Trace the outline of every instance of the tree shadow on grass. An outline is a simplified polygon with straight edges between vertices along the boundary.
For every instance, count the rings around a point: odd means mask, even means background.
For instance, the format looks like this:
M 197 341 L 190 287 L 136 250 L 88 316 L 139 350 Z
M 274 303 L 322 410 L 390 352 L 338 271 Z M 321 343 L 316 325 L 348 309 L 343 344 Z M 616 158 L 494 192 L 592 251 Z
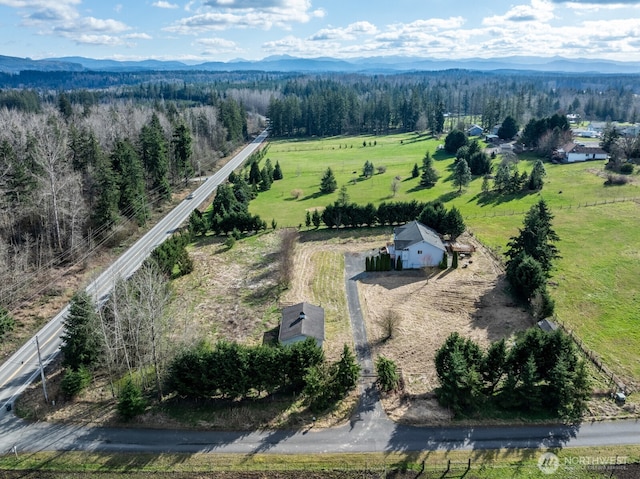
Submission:
M 477 200 L 477 204 L 481 206 L 498 205 L 520 200 L 532 194 L 540 193 L 536 191 L 526 190 L 521 190 L 514 193 L 500 193 L 495 191 L 491 191 L 484 193 L 480 193 L 474 196 L 470 201 Z

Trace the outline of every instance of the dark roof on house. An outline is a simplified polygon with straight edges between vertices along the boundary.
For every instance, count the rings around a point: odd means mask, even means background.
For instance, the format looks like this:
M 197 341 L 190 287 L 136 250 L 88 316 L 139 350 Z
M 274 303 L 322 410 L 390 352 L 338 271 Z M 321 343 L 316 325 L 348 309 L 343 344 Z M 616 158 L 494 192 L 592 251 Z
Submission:
M 597 146 L 593 146 L 575 145 L 570 151 L 568 150 L 566 151 L 573 153 L 599 154 L 606 154 L 606 151 L 601 148 Z
M 416 221 L 413 221 L 401 226 L 394 228 L 394 242 L 396 250 L 402 250 L 416 243 L 424 241 L 444 251 L 445 247 L 438 233 L 432 229 Z
M 324 341 L 324 308 L 306 302 L 302 302 L 282 309 L 282 320 L 280 325 L 279 340 L 282 342 L 302 335 L 307 337 L 311 337 L 321 341 Z

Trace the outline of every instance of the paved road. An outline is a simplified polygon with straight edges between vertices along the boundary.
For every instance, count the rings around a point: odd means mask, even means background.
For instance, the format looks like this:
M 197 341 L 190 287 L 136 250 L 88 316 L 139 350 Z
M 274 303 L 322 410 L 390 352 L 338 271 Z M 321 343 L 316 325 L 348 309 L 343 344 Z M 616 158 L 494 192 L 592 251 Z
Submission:
M 154 248 L 166 240 L 179 226 L 185 222 L 193 210 L 200 204 L 239 166 L 257 149 L 267 136 L 266 130 L 242 150 L 193 192 L 191 196 L 180 203 L 88 286 L 87 291 L 97 302 L 108 295 L 117 279 L 121 277 L 129 277 L 142 263 Z M 0 414 L 5 414 L 7 405 L 11 405 L 16 397 L 39 375 L 38 360 L 34 337 L 4 362 L 0 368 Z M 47 364 L 55 357 L 59 350 L 63 322 L 68 310 L 68 305 L 36 334 L 39 341 L 43 364 Z
M 357 279 L 364 274 L 364 254 L 348 254 L 345 258 L 345 283 L 358 360 L 362 366 L 364 375 L 361 385 L 361 403 L 347 425 L 325 430 L 311 428 L 293 430 L 230 432 L 122 429 L 116 428 L 90 428 L 68 425 L 26 422 L 17 418 L 11 413 L 0 410 L 0 453 L 9 452 L 15 446 L 18 453 L 24 452 L 68 450 L 115 452 L 181 452 L 185 453 L 216 452 L 250 454 L 271 452 L 293 454 L 337 452 L 392 452 L 434 450 L 478 450 L 482 449 L 620 445 L 640 444 L 640 422 L 636 420 L 587 423 L 575 426 L 556 425 L 504 427 L 413 427 L 396 424 L 386 417 L 373 384 L 373 365 L 364 327 L 357 291 Z

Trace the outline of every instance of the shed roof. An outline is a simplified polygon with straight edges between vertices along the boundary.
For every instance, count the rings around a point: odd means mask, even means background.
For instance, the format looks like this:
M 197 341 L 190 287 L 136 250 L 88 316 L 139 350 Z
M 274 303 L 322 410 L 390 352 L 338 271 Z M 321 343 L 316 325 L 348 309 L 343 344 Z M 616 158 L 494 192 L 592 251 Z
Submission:
M 401 250 L 407 248 L 412 245 L 424 241 L 444 251 L 445 247 L 438 233 L 430 228 L 417 221 L 413 221 L 401 226 L 394 228 L 394 241 L 396 250 Z
M 324 308 L 306 302 L 302 302 L 282 309 L 282 320 L 280 326 L 279 337 L 280 343 L 299 336 L 311 337 L 324 342 L 325 331 L 324 324 Z
M 552 320 L 548 319 L 543 319 L 539 321 L 538 320 L 537 324 L 540 329 L 546 332 L 548 332 L 555 331 L 558 327 Z

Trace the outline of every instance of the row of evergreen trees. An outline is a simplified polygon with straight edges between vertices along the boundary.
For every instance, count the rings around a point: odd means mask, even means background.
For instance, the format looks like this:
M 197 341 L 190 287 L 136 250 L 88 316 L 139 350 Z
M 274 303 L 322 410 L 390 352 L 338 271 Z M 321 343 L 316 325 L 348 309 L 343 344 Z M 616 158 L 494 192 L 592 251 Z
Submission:
M 486 407 L 500 410 L 523 411 L 531 413 L 544 413 L 552 416 L 573 419 L 579 418 L 585 409 L 590 392 L 590 386 L 584 362 L 579 359 L 572 339 L 559 330 L 551 333 L 544 332 L 538 328 L 532 328 L 517 336 L 512 346 L 508 347 L 504 339 L 494 343 L 484 352 L 473 340 L 463 338 L 457 333 L 452 333 L 435 354 L 436 371 L 440 384 L 437 394 L 440 404 L 452 409 L 457 416 L 472 415 Z
M 376 208 L 372 203 L 362 206 L 355 203 L 344 204 L 338 201 L 325 207 L 324 211 L 320 215 L 321 220 L 329 228 L 370 226 L 381 225 L 405 224 L 416 219 L 425 225 L 445 235 L 449 235 L 454 238 L 464 232 L 465 226 L 461 213 L 455 206 L 448 210 L 441 201 L 423 202 L 413 200 L 408 202 L 383 202 Z
M 214 347 L 201 343 L 180 353 L 170 364 L 167 380 L 170 389 L 185 398 L 215 398 L 238 399 L 281 393 L 305 393 L 312 410 L 323 410 L 342 398 L 355 387 L 360 371 L 354 356 L 350 349 L 345 345 L 341 359 L 333 364 L 327 364 L 323 351 L 311 337 L 304 341 L 285 346 L 247 346 L 232 342 L 219 341 Z

